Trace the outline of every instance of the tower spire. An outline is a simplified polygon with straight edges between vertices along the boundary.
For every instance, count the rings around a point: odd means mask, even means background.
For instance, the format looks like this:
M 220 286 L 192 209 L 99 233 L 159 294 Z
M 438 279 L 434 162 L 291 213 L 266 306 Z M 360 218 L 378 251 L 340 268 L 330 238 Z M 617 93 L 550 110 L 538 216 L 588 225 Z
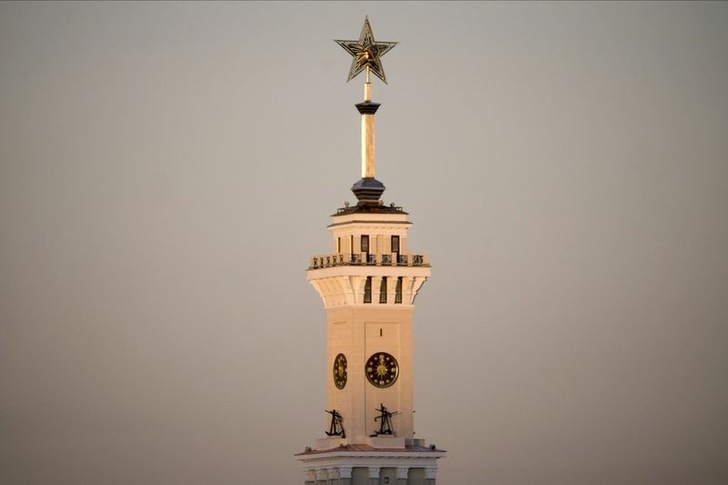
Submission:
M 371 101 L 371 88 L 370 73 L 372 73 L 386 84 L 386 77 L 381 61 L 381 57 L 397 45 L 397 42 L 376 42 L 367 17 L 366 18 L 358 41 L 334 40 L 338 44 L 353 56 L 352 63 L 347 82 L 355 77 L 363 71 L 366 71 L 364 87 L 364 101 L 355 105 L 362 117 L 361 128 L 361 179 L 353 185 L 352 189 L 359 202 L 357 206 L 378 205 L 385 186 L 375 178 L 375 141 L 374 116 L 380 104 Z

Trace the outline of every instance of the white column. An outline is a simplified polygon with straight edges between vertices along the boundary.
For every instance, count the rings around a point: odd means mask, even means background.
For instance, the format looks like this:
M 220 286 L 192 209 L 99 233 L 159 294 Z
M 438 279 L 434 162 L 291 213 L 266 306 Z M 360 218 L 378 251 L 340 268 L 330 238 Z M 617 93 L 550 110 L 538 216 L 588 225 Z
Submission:
M 369 467 L 369 481 L 370 485 L 379 485 L 380 469 L 380 467 Z
M 395 304 L 396 290 L 398 278 L 395 276 L 391 276 L 387 275 L 387 304 Z
M 305 477 L 305 485 L 314 485 L 316 481 L 316 473 L 314 469 L 308 469 L 304 471 Z
M 373 276 L 371 282 L 372 289 L 371 293 L 372 300 L 372 304 L 379 304 L 380 300 L 380 294 L 382 277 L 378 276 Z
M 328 483 L 330 485 L 338 485 L 339 481 L 339 469 L 336 467 L 329 467 L 328 469 L 327 467 Z
M 414 277 L 403 277 L 402 288 L 402 300 L 403 304 L 412 304 L 413 300 L 413 291 Z
M 320 469 L 316 469 L 316 474 L 317 484 L 323 485 L 327 485 L 328 477 L 327 469 L 323 468 L 318 468 Z
M 365 287 L 366 281 L 366 276 L 350 276 L 354 288 L 355 302 L 358 304 L 362 304 L 364 300 Z
M 425 481 L 426 485 L 435 485 L 436 483 L 436 477 L 437 467 L 427 467 L 425 470 Z
M 397 485 L 407 485 L 409 467 L 397 467 Z
M 339 467 L 339 481 L 340 485 L 351 485 L 352 475 L 352 467 Z

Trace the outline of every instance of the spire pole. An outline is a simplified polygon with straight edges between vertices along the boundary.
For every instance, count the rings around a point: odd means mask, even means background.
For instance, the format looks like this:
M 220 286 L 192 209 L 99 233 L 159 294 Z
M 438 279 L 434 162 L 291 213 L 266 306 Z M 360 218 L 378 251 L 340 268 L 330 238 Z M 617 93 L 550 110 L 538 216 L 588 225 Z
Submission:
M 369 67 L 366 68 L 366 81 L 364 85 L 364 100 L 363 107 L 357 106 L 362 116 L 361 125 L 362 153 L 362 178 L 375 178 L 375 132 L 374 115 L 379 105 L 371 102 L 371 83 L 369 77 Z

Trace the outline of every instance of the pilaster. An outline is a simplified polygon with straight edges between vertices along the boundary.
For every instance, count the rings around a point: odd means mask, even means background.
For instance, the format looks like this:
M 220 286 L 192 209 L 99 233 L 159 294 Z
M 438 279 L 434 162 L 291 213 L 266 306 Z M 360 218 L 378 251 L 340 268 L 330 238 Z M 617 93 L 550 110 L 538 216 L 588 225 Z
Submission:
M 377 467 L 371 466 L 368 468 L 369 472 L 369 484 L 372 485 L 379 485 L 380 467 Z
M 340 466 L 339 469 L 339 480 L 340 485 L 352 485 L 352 473 L 353 467 L 349 466 Z
M 408 477 L 409 467 L 401 466 L 402 467 L 397 467 L 397 485 L 407 485 Z
M 304 484 L 307 485 L 315 485 L 316 483 L 316 471 L 313 469 L 306 469 L 304 472 L 305 477 L 304 480 Z
M 437 468 L 435 467 L 427 467 L 425 470 L 425 481 L 426 485 L 436 485 L 436 478 Z
M 328 472 L 326 468 L 319 468 L 315 470 L 316 476 L 316 484 L 319 485 L 327 485 L 328 479 Z

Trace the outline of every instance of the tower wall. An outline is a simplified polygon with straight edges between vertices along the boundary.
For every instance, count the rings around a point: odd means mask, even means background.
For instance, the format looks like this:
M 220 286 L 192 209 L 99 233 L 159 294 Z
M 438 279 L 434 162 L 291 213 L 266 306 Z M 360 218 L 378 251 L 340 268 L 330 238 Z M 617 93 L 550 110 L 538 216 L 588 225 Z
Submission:
M 327 379 L 328 407 L 339 410 L 344 419 L 343 423 L 348 441 L 354 443 L 367 443 L 372 435 L 381 428 L 375 419 L 379 414 L 376 410 L 383 404 L 387 409 L 399 413 L 392 417 L 393 437 L 413 438 L 413 410 L 412 307 L 390 308 L 378 308 L 363 306 L 329 308 L 327 312 L 328 341 L 327 362 L 332 363 L 340 352 L 346 355 L 348 363 L 348 377 L 346 386 L 342 389 L 337 388 L 332 378 Z M 395 383 L 386 388 L 377 388 L 368 382 L 365 369 L 368 358 L 380 352 L 385 352 L 396 357 L 398 364 L 398 375 Z

